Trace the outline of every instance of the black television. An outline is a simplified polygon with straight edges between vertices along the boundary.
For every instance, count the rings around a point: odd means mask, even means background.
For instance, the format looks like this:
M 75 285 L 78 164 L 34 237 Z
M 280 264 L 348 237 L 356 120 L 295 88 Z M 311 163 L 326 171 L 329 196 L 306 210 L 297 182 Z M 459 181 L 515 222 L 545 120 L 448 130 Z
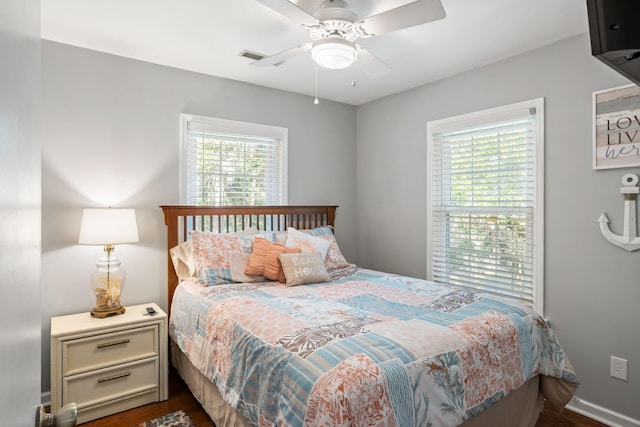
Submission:
M 592 54 L 607 65 L 626 77 L 636 84 L 640 86 L 640 0 L 587 0 L 587 7 Z

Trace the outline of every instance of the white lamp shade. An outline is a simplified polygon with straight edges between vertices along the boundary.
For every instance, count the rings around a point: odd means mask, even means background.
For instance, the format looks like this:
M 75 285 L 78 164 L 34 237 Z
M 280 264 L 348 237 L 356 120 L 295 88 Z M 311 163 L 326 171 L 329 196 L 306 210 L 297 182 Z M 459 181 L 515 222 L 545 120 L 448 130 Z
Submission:
M 352 65 L 355 61 L 357 57 L 357 52 L 353 42 L 339 38 L 325 38 L 314 41 L 312 49 L 312 57 L 318 66 L 330 69 L 343 69 Z
M 109 245 L 129 243 L 134 243 L 139 241 L 138 232 L 135 213 L 135 209 L 98 208 L 93 209 L 84 209 L 81 225 L 78 243 L 86 245 Z

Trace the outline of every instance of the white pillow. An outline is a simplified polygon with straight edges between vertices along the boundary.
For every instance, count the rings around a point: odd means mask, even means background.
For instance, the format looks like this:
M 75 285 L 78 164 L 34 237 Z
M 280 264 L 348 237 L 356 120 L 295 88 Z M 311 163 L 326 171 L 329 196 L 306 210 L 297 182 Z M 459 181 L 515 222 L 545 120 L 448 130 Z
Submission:
M 321 254 L 323 261 L 326 257 L 329 249 L 330 242 L 319 237 L 315 237 L 291 227 L 289 227 L 287 231 L 287 238 L 285 246 L 292 248 L 299 248 L 303 252 L 318 252 Z
M 251 226 L 239 231 L 233 233 L 231 234 L 250 235 L 256 235 L 260 233 L 260 231 L 255 227 Z
M 246 275 L 245 272 L 250 255 L 245 253 L 239 252 L 234 252 L 230 254 L 231 276 L 234 282 L 248 283 L 257 282 L 261 282 L 265 280 L 264 276 L 258 275 Z
M 182 281 L 192 277 L 197 277 L 197 273 L 194 260 L 192 244 L 191 240 L 188 240 L 170 249 L 171 258 L 177 275 Z

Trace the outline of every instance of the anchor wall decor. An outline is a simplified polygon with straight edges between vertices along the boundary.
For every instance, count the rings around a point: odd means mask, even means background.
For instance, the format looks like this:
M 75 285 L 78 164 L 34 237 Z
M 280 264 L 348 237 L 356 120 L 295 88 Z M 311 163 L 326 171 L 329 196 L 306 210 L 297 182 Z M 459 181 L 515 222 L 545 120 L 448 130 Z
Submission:
M 610 230 L 608 217 L 603 213 L 598 220 L 601 232 L 605 238 L 613 244 L 631 252 L 640 249 L 640 238 L 637 234 L 636 209 L 636 205 L 637 197 L 640 191 L 638 187 L 639 177 L 634 174 L 631 173 L 623 175 L 622 179 L 623 187 L 620 188 L 620 193 L 624 195 L 624 215 L 623 234 L 619 235 L 615 234 Z

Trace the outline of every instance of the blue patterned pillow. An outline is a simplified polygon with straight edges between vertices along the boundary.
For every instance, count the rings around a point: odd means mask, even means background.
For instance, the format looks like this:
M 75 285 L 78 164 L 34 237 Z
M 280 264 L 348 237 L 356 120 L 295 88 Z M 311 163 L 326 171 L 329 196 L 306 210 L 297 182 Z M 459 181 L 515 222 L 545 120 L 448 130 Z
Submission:
M 231 264 L 231 254 L 239 252 L 247 253 L 251 253 L 253 247 L 254 235 L 227 234 L 225 233 L 211 233 L 196 231 L 190 232 L 192 241 L 195 264 L 199 281 L 205 285 L 216 285 L 228 283 L 232 283 Z
M 332 236 L 334 235 L 331 227 L 329 226 L 323 226 L 321 227 L 317 227 L 312 229 L 300 230 L 300 231 L 304 232 L 313 236 Z

